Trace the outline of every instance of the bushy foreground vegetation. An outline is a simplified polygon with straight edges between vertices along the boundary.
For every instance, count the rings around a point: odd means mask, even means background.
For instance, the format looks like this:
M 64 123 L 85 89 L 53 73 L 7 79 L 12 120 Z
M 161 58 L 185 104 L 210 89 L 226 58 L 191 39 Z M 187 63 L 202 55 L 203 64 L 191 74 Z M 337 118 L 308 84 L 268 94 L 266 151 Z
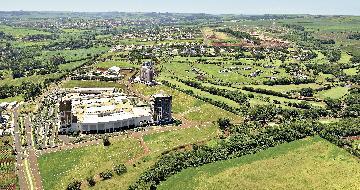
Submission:
M 254 189 L 258 190 L 267 189 L 279 189 L 283 188 L 290 189 L 319 189 L 323 190 L 332 189 L 356 189 L 360 187 L 356 181 L 360 174 L 356 168 L 360 165 L 357 158 L 353 157 L 347 152 L 326 141 L 318 136 L 315 136 L 279 145 L 257 153 L 247 155 L 237 158 L 208 164 L 195 168 L 188 168 L 175 175 L 170 177 L 159 185 L 158 189 L 162 190 L 183 189 L 191 190 L 198 189 L 227 189 L 231 190 L 242 189 Z
M 226 160 L 256 153 L 262 150 L 279 145 L 286 142 L 290 142 L 310 136 L 319 135 L 324 138 L 336 143 L 340 146 L 347 145 L 349 141 L 341 139 L 350 136 L 360 134 L 360 127 L 357 125 L 358 119 L 356 120 L 346 120 L 336 123 L 327 125 L 312 121 L 302 121 L 282 124 L 264 128 L 255 123 L 249 123 L 233 127 L 231 130 L 232 135 L 226 139 L 219 141 L 217 145 L 213 147 L 205 146 L 194 146 L 192 150 L 183 152 L 174 152 L 163 156 L 158 162 L 142 175 L 136 183 L 132 185 L 129 189 L 153 189 L 171 176 L 189 167 L 196 167 L 222 160 Z M 360 156 L 360 151 L 357 147 L 345 146 L 346 150 L 356 156 Z

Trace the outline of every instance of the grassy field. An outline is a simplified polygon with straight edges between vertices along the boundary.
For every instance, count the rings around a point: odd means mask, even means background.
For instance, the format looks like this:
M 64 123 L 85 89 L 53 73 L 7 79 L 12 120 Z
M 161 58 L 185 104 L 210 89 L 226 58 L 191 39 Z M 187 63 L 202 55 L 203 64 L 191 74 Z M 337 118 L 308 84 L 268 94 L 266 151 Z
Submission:
M 80 66 L 86 62 L 86 60 L 84 61 L 77 61 L 64 64 L 59 65 L 59 69 L 62 71 L 70 71 Z
M 342 87 L 334 87 L 336 88 L 331 88 L 331 89 L 319 92 L 316 96 L 324 99 L 327 98 L 337 99 L 341 98 L 345 95 L 346 95 L 349 89 L 350 88 Z
M 147 155 L 143 155 L 143 150 L 138 140 L 129 138 L 122 140 L 109 139 L 112 143 L 109 147 L 105 147 L 101 144 L 87 147 L 42 155 L 39 159 L 39 165 L 43 181 L 44 189 L 64 189 L 68 183 L 72 181 L 72 179 L 83 180 L 88 177 L 107 169 L 112 169 L 112 167 L 120 163 L 126 163 L 128 172 L 121 176 L 114 176 L 112 179 L 104 181 L 98 181 L 95 187 L 89 189 L 119 189 L 124 190 L 138 178 L 142 172 L 143 172 L 154 163 L 162 152 L 183 145 L 191 144 L 202 141 L 211 139 L 217 137 L 217 129 L 214 125 L 208 127 L 179 129 L 168 132 L 157 133 L 144 136 L 144 140 L 151 152 Z M 135 157 L 139 158 L 132 162 L 126 162 Z M 138 157 L 142 155 L 144 157 Z
M 119 88 L 123 88 L 125 87 L 121 84 L 113 82 L 97 81 L 90 81 L 74 80 L 71 80 L 63 82 L 62 87 L 65 88 L 72 88 L 76 87 L 85 88 L 99 88 L 112 87 Z
M 185 145 L 190 144 L 195 142 L 199 142 L 209 140 L 217 136 L 218 132 L 218 128 L 212 125 L 208 127 L 196 127 L 185 129 L 180 129 L 175 131 L 171 131 L 144 136 L 144 140 L 150 149 L 151 151 L 156 152 L 173 149 L 174 148 L 178 147 L 180 145 Z
M 16 101 L 19 102 L 24 101 L 24 99 L 20 94 L 19 96 L 11 97 L 3 99 L 0 99 L 0 103 L 5 102 L 12 102 Z
M 293 90 L 299 90 L 303 88 L 310 88 L 314 89 L 319 88 L 322 86 L 320 85 L 315 83 L 312 83 L 308 84 L 301 84 L 297 85 L 293 84 L 289 85 L 276 85 L 272 86 L 264 85 L 246 85 L 244 86 L 262 89 L 272 90 L 273 91 L 287 93 L 285 92 L 289 92 Z M 239 87 L 243 87 L 241 86 L 236 86 Z
M 45 35 L 51 34 L 51 33 L 39 30 L 32 29 L 26 28 L 21 28 L 11 27 L 3 25 L 0 26 L 0 31 L 4 32 L 4 33 L 12 35 L 16 37 L 22 37 L 30 35 L 44 34 Z
M 359 167 L 360 163 L 358 159 L 352 156 L 347 152 L 324 140 L 319 137 L 312 137 L 278 146 L 258 153 L 253 155 L 249 155 L 234 159 L 206 165 L 196 168 L 189 168 L 171 177 L 159 186 L 159 190 L 181 189 L 185 189 L 189 190 L 194 189 L 200 190 L 223 189 L 229 190 L 236 189 L 323 189 L 359 189 L 360 185 L 358 182 L 360 175 Z
M 54 78 L 52 79 L 58 78 L 65 73 L 51 73 L 53 74 L 39 75 L 34 75 L 27 77 L 17 78 L 15 79 L 9 78 L 2 80 L 0 80 L 0 86 L 7 84 L 7 85 L 11 85 L 18 86 L 22 84 L 22 82 L 27 82 L 27 81 L 35 83 L 41 83 L 45 81 L 45 79 L 47 79 Z
M 187 119 L 191 121 L 201 122 L 210 122 L 215 121 L 219 118 L 224 117 L 229 118 L 233 121 L 238 122 L 242 120 L 241 117 L 229 112 L 212 105 L 203 101 L 190 96 L 178 91 L 165 86 L 159 86 L 149 87 L 145 85 L 141 84 L 135 84 L 135 88 L 142 94 L 149 97 L 151 95 L 158 93 L 162 91 L 173 96 L 172 110 L 174 114 L 179 114 L 183 116 Z M 212 114 L 216 112 L 218 114 Z
M 105 147 L 101 144 L 87 147 L 53 153 L 42 155 L 39 159 L 39 166 L 43 182 L 44 189 L 63 189 L 74 179 L 81 180 L 99 173 L 107 169 L 111 169 L 116 165 L 123 163 L 142 154 L 143 150 L 139 142 L 135 139 L 128 138 L 123 140 L 117 140 L 109 139 L 112 143 L 109 147 Z
M 95 67 L 100 68 L 109 68 L 115 66 L 122 68 L 122 67 L 129 68 L 137 68 L 140 66 L 138 65 L 132 64 L 128 62 L 122 61 L 106 61 L 108 62 L 103 62 L 96 64 L 95 63 Z

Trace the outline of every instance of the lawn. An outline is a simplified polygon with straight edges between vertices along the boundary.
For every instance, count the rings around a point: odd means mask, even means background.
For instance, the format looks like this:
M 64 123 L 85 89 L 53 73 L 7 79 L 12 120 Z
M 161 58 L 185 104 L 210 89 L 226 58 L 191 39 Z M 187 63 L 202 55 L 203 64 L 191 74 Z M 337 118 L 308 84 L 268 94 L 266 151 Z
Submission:
M 10 78 L 7 78 L 3 80 L 0 80 L 0 86 L 7 84 L 7 85 L 11 85 L 18 86 L 22 84 L 22 82 L 26 82 L 41 83 L 45 81 L 45 79 L 55 79 L 60 77 L 65 73 L 51 73 L 53 74 L 39 75 L 34 75 L 27 77 L 18 78 L 14 79 Z
M 360 189 L 360 184 L 357 182 L 360 177 L 360 172 L 358 169 L 360 165 L 359 159 L 355 158 L 347 152 L 324 140 L 319 137 L 310 137 L 305 139 L 283 144 L 252 155 L 248 155 L 238 158 L 209 164 L 196 168 L 189 168 L 171 177 L 160 185 L 158 189 L 162 190 L 179 189 L 184 189 L 188 190 L 195 189 L 199 190 L 218 189 L 234 190 L 237 189 L 300 189 Z
M 4 33 L 12 35 L 16 37 L 22 37 L 30 35 L 34 35 L 41 34 L 47 35 L 51 34 L 51 33 L 39 30 L 31 29 L 27 28 L 11 27 L 3 25 L 0 26 L 0 31 L 4 32 Z
M 128 62 L 122 61 L 109 61 L 105 62 L 102 62 L 94 65 L 95 67 L 100 68 L 107 68 L 107 69 L 111 67 L 116 66 L 122 68 L 137 68 L 140 66 L 138 65 L 132 64 Z
M 161 92 L 162 91 L 167 94 L 172 95 L 173 98 L 172 103 L 172 112 L 176 114 L 178 113 L 182 113 L 186 111 L 195 107 L 201 106 L 201 105 L 206 103 L 183 93 L 165 86 L 159 86 L 149 87 L 145 85 L 141 84 L 135 84 L 135 88 L 138 89 L 136 90 L 145 96 L 150 96 Z
M 78 80 L 71 80 L 63 82 L 62 87 L 65 88 L 72 88 L 76 87 L 85 88 L 101 88 L 112 87 L 119 88 L 123 88 L 125 87 L 121 84 L 114 82 L 99 81 L 95 81 L 89 80 L 90 81 Z
M 0 99 L 0 103 L 5 102 L 12 102 L 17 101 L 15 102 L 20 102 L 24 101 L 24 97 L 23 99 L 22 95 L 18 95 L 18 96 L 6 98 L 4 99 Z
M 317 97 L 325 99 L 326 98 L 338 99 L 343 97 L 344 96 L 348 93 L 349 88 L 343 87 L 337 87 L 333 88 L 329 89 L 330 90 L 321 91 L 317 94 L 316 95 Z
M 105 147 L 101 144 L 76 149 L 68 150 L 42 155 L 39 159 L 39 166 L 44 188 L 45 190 L 50 189 L 64 189 L 73 179 L 82 180 L 99 173 L 107 169 L 111 169 L 116 165 L 123 163 L 142 154 L 143 150 L 139 142 L 135 139 L 128 138 L 121 140 L 109 139 L 112 144 L 108 147 Z
M 144 140 L 152 152 L 161 152 L 165 150 L 170 150 L 177 147 L 181 145 L 187 145 L 198 142 L 205 141 L 212 139 L 216 137 L 218 133 L 218 129 L 216 126 L 212 125 L 211 126 L 203 127 L 194 127 L 185 129 L 181 129 L 160 133 L 152 134 L 144 136 Z
M 244 86 L 251 87 L 258 89 L 265 89 L 274 91 L 278 92 L 282 92 L 284 93 L 289 92 L 293 90 L 299 90 L 303 88 L 310 88 L 314 89 L 322 87 L 321 85 L 315 83 L 312 83 L 308 84 L 303 84 L 295 85 L 297 84 L 285 85 L 276 85 L 272 86 L 264 85 L 246 85 Z M 238 87 L 243 87 L 240 85 L 238 85 Z

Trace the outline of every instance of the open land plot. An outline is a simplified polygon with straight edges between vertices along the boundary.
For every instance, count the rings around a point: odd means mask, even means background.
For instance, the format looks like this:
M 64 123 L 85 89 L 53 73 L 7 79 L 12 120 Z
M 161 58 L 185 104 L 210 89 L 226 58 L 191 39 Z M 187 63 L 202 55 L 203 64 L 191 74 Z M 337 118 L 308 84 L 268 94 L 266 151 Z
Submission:
M 123 61 L 107 61 L 105 62 L 101 62 L 94 65 L 95 67 L 100 68 L 107 68 L 107 69 L 111 67 L 116 66 L 122 68 L 139 68 L 139 65 L 133 64 L 129 62 Z
M 336 87 L 332 88 L 328 90 L 322 91 L 315 95 L 316 96 L 323 99 L 327 98 L 338 99 L 343 97 L 344 96 L 348 93 L 349 88 L 345 87 Z
M 54 79 L 58 78 L 64 74 L 66 73 L 52 73 L 54 74 L 38 75 L 34 75 L 27 77 L 17 78 L 15 79 L 9 78 L 2 80 L 0 80 L 0 86 L 7 84 L 7 85 L 11 85 L 18 86 L 22 84 L 22 82 L 27 82 L 27 81 L 35 83 L 41 83 L 45 81 L 45 79 Z
M 15 102 L 13 101 L 19 102 L 24 101 L 24 99 L 22 95 L 18 95 L 18 96 L 6 98 L 4 99 L 0 99 L 0 103 L 5 102 Z
M 105 148 L 102 144 L 98 145 L 94 145 L 82 148 L 69 150 L 46 154 L 42 155 L 39 160 L 39 164 L 45 190 L 50 189 L 64 189 L 73 179 L 83 180 L 87 177 L 92 176 L 121 163 L 126 163 L 128 172 L 120 176 L 114 175 L 113 179 L 102 181 L 98 181 L 96 185 L 90 189 L 127 189 L 129 185 L 135 182 L 140 175 L 158 159 L 162 152 L 184 145 L 192 144 L 212 139 L 218 136 L 218 128 L 213 125 L 205 127 L 192 127 L 183 129 L 175 127 L 170 131 L 145 135 L 144 140 L 149 149 L 148 154 L 144 154 L 143 149 L 137 139 L 130 138 L 122 139 L 110 139 L 111 145 Z
M 9 27 L 11 26 L 0 25 L 0 31 L 4 32 L 5 34 L 9 34 L 16 37 L 22 37 L 30 35 L 35 35 L 42 34 L 47 35 L 51 34 L 51 33 L 44 31 L 38 30 L 27 28 Z
M 358 69 L 356 68 L 348 68 L 350 69 L 345 69 L 343 70 L 346 75 L 357 75 L 358 73 Z
M 152 152 L 156 152 L 173 149 L 181 145 L 188 145 L 199 142 L 204 142 L 210 140 L 214 138 L 219 134 L 218 127 L 212 125 L 207 126 L 201 126 L 193 127 L 185 129 L 179 129 L 175 131 L 170 131 L 159 133 L 152 134 L 144 136 L 144 140 L 145 142 Z
M 138 157 L 144 152 L 137 139 L 128 138 L 120 140 L 110 139 L 111 145 L 106 147 L 101 144 L 75 149 L 46 154 L 43 155 L 38 159 L 40 171 L 43 181 L 44 190 L 51 189 L 65 189 L 66 187 L 73 179 L 82 180 L 100 173 L 117 165 L 128 162 L 128 160 Z
M 246 85 L 244 86 L 251 87 L 258 89 L 263 89 L 270 90 L 278 92 L 282 92 L 284 93 L 289 92 L 293 90 L 299 90 L 303 88 L 310 88 L 314 89 L 322 87 L 323 86 L 315 83 L 312 83 L 308 84 L 303 84 L 295 85 L 297 84 L 285 85 L 276 85 L 272 86 L 266 85 Z M 242 85 L 236 85 L 236 87 L 242 87 Z
M 241 86 L 239 86 L 235 85 L 234 87 L 230 87 L 217 85 L 207 83 L 203 83 L 204 86 L 214 87 L 217 88 L 229 90 L 237 90 L 245 94 L 252 94 L 256 97 L 251 99 L 250 100 L 250 105 L 254 106 L 258 105 L 269 104 L 269 103 L 274 101 L 275 100 L 279 101 L 283 104 L 279 104 L 283 107 L 289 107 L 286 105 L 285 104 L 289 102 L 294 103 L 300 103 L 306 100 L 289 99 L 284 97 L 281 97 L 270 95 L 258 93 L 246 91 L 241 89 Z M 321 102 L 309 101 L 305 101 L 307 102 L 314 106 L 318 106 L 323 107 L 325 106 L 325 104 Z
M 48 59 L 54 56 L 63 56 L 67 61 L 71 61 L 89 58 L 90 56 L 94 56 L 96 54 L 100 54 L 105 52 L 109 50 L 109 48 L 107 47 L 93 47 L 91 48 L 84 49 L 66 50 L 47 51 L 43 51 L 40 57 L 39 55 L 40 60 L 41 59 Z
M 80 66 L 86 62 L 86 60 L 82 61 L 77 61 L 64 64 L 62 64 L 58 66 L 61 71 L 70 71 Z
M 159 190 L 182 189 L 226 189 L 230 190 L 235 189 L 319 189 L 356 189 L 360 188 L 358 181 L 360 175 L 360 171 L 356 168 L 360 167 L 360 163 L 358 159 L 354 157 L 347 152 L 324 140 L 319 137 L 310 137 L 305 139 L 283 144 L 252 155 L 248 155 L 238 158 L 209 164 L 196 168 L 189 168 L 171 177 L 159 186 Z
M 170 95 L 172 95 L 173 99 L 172 108 L 173 113 L 176 114 L 175 117 L 179 116 L 183 117 L 188 120 L 202 123 L 205 122 L 212 122 L 217 120 L 217 119 L 225 117 L 230 119 L 234 122 L 238 122 L 242 121 L 242 117 L 239 116 L 227 111 L 200 100 L 186 94 L 170 88 L 165 86 L 157 86 L 151 87 L 141 84 L 135 84 L 135 88 L 141 93 L 148 97 L 151 95 L 158 93 L 162 91 Z M 196 88 L 192 90 L 197 90 Z M 180 83 L 178 84 L 185 85 Z
M 62 85 L 63 88 L 73 88 L 77 87 L 82 88 L 101 88 L 112 87 L 119 88 L 123 89 L 124 88 L 123 84 L 118 83 L 114 82 L 99 81 L 89 80 L 69 80 L 62 83 Z

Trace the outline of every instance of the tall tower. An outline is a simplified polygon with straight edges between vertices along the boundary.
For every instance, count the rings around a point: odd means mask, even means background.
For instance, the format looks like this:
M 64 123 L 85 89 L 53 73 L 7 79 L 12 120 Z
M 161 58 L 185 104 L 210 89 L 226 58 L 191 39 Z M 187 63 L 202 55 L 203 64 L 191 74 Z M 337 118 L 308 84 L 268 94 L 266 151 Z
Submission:
M 166 124 L 172 122 L 172 113 L 171 115 L 172 109 L 172 96 L 166 95 L 162 93 L 160 93 L 152 96 L 152 106 L 153 118 L 155 123 L 164 124 Z
M 142 82 L 149 84 L 153 82 L 154 78 L 154 63 L 149 61 L 144 63 L 143 64 L 143 65 L 140 70 L 140 78 Z

